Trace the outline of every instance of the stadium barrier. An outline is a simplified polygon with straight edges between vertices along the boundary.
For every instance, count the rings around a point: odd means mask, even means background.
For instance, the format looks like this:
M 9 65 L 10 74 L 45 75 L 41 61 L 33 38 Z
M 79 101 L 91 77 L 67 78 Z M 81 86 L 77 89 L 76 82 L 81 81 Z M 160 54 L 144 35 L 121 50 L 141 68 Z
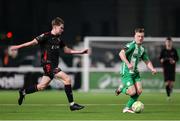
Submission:
M 40 82 L 43 75 L 43 71 L 42 68 L 26 67 L 17 67 L 15 68 L 0 68 L 0 89 L 18 89 L 23 87 L 27 87 L 27 86 L 36 84 Z M 72 85 L 73 89 L 79 89 L 81 86 L 81 77 L 80 79 L 79 74 L 80 70 L 76 68 L 77 69 L 73 68 L 69 69 L 65 69 L 65 70 L 70 76 L 72 80 Z M 64 87 L 63 82 L 56 79 L 53 79 L 50 84 L 47 88 L 50 89 L 63 89 Z

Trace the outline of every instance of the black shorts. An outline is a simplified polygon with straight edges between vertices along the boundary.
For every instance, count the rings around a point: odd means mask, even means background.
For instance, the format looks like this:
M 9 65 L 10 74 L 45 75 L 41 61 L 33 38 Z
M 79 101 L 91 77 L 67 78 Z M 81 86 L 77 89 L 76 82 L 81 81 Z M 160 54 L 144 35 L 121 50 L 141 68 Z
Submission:
M 61 71 L 61 69 L 57 67 L 58 68 L 53 68 L 51 64 L 49 63 L 45 64 L 43 64 L 44 76 L 47 76 L 51 78 L 49 79 L 53 79 L 55 74 L 56 74 Z
M 167 81 L 175 81 L 175 70 L 171 69 L 166 69 L 162 70 L 164 71 L 164 79 L 165 83 Z

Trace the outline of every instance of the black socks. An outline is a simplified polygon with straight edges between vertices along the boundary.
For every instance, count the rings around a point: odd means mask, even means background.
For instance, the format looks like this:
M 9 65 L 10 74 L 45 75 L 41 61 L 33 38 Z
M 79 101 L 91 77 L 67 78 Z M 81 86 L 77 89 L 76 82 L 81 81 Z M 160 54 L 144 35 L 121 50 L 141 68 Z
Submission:
M 72 90 L 71 85 L 65 85 L 65 92 L 68 99 L 69 103 L 72 103 L 74 101 L 73 98 Z M 38 91 L 37 86 L 38 85 L 35 85 L 31 86 L 27 88 L 24 89 L 24 93 L 26 94 L 30 94 Z
M 73 97 L 71 85 L 65 85 L 65 92 L 68 99 L 69 103 L 73 102 Z
M 171 90 L 169 86 L 167 84 L 166 88 L 166 92 L 168 97 L 170 97 Z
M 37 85 L 33 85 L 27 88 L 25 88 L 25 94 L 28 94 L 33 93 L 39 90 L 37 90 Z

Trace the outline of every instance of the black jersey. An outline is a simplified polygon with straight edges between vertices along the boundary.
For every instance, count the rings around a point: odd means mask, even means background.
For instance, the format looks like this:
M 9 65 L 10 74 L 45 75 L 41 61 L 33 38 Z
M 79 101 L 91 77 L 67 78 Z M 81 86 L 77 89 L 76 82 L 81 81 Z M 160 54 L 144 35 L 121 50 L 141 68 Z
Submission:
M 170 49 L 172 50 L 168 50 L 165 48 L 163 49 L 162 50 L 160 55 L 160 59 L 164 59 L 163 66 L 165 68 L 174 68 L 175 66 L 175 64 L 171 64 L 170 62 L 170 58 L 171 58 L 177 62 L 179 59 L 177 52 L 175 48 Z
M 170 62 L 170 58 L 171 58 L 177 62 L 179 59 L 177 52 L 175 48 L 170 49 L 172 50 L 168 50 L 166 48 L 162 49 L 160 56 L 160 59 L 162 59 L 165 61 L 162 63 L 164 76 L 164 81 L 168 81 L 172 80 L 170 81 L 175 81 L 175 70 L 176 64 L 171 64 Z
M 56 35 L 52 35 L 51 32 L 47 32 L 47 33 L 42 34 L 39 36 L 35 38 L 38 42 L 39 46 L 40 45 L 42 56 L 41 54 L 41 58 L 42 64 L 50 63 L 52 66 L 52 68 L 56 68 L 58 66 L 59 60 L 59 49 L 64 48 L 66 46 L 62 40 L 61 41 L 59 34 L 58 36 Z

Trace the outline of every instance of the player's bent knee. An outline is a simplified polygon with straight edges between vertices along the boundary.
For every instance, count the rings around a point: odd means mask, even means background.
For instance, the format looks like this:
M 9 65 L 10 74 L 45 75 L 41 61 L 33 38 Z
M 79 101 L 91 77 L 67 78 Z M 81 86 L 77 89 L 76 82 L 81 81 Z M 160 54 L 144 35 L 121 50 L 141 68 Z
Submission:
M 70 76 L 66 76 L 64 80 L 64 83 L 67 84 L 71 84 L 71 80 Z
M 130 96 L 132 96 L 136 94 L 136 92 L 134 91 L 130 93 Z
M 136 94 L 136 90 L 133 89 L 129 89 L 127 92 L 128 95 L 132 96 Z

